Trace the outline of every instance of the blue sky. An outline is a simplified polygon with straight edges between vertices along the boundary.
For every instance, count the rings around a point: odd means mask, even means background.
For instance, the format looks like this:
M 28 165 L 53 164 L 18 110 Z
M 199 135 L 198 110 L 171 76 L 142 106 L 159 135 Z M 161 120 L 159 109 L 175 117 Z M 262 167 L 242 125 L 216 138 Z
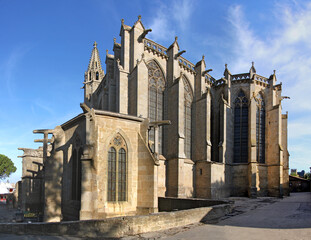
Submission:
M 292 99 L 283 101 L 283 112 L 289 111 L 289 137 L 290 167 L 308 171 L 311 166 L 311 105 L 308 99 L 311 87 L 311 1 L 302 0 L 260 1 L 237 1 L 231 0 L 203 1 L 178 0 L 172 1 L 133 1 L 77 0 L 47 1 L 0 0 L 0 104 L 1 108 L 0 119 L 0 153 L 5 154 L 13 160 L 18 169 L 10 178 L 11 183 L 19 180 L 22 168 L 21 161 L 17 156 L 22 154 L 18 147 L 36 148 L 41 146 L 33 140 L 42 136 L 32 134 L 33 129 L 52 128 L 82 112 L 79 105 L 83 100 L 82 82 L 90 56 L 93 42 L 97 41 L 103 65 L 107 48 L 112 53 L 114 36 L 120 42 L 119 32 L 121 19 L 124 18 L 126 24 L 132 26 L 138 15 L 142 15 L 142 20 L 146 28 L 152 28 L 152 33 L 147 36 L 165 46 L 169 46 L 177 35 L 180 47 L 187 51 L 183 56 L 195 64 L 204 55 L 208 67 L 213 69 L 212 75 L 216 78 L 222 77 L 225 62 L 232 73 L 248 72 L 253 60 L 258 74 L 268 77 L 276 69 L 278 82 L 283 82 L 283 95 Z

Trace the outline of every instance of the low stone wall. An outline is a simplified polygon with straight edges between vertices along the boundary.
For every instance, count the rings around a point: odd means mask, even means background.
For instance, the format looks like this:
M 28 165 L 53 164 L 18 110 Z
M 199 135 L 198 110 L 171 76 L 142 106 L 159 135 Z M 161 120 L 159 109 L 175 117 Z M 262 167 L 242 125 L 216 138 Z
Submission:
M 167 211 L 166 212 L 179 210 L 194 209 L 192 208 L 208 207 L 223 204 L 229 203 L 228 201 L 216 200 L 206 199 L 188 198 L 184 198 L 164 197 L 159 197 L 158 200 L 158 206 L 159 212 Z
M 163 230 L 171 228 L 199 222 L 204 222 L 217 219 L 232 211 L 232 204 L 223 204 L 211 207 L 206 207 L 170 212 L 164 212 L 138 216 L 131 216 L 111 218 L 100 220 L 72 221 L 68 222 L 42 223 L 10 223 L 0 224 L 0 233 L 43 235 L 67 235 L 83 237 L 119 237 L 138 234 L 147 232 Z

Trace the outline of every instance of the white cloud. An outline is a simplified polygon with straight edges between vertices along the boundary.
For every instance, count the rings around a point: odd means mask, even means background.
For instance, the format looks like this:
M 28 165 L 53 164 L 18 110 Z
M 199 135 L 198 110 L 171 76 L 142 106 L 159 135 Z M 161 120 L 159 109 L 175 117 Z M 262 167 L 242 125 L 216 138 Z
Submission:
M 42 109 L 51 115 L 54 115 L 55 113 L 54 109 L 48 106 L 48 103 L 39 99 L 38 98 L 35 102 L 35 105 Z
M 243 7 L 239 5 L 235 5 L 230 8 L 228 20 L 230 24 L 229 29 L 231 30 L 232 44 L 232 49 L 234 62 L 228 65 L 232 73 L 246 72 L 250 69 L 251 61 L 255 61 L 255 65 L 257 73 L 268 77 L 272 73 L 273 69 L 277 69 L 277 80 L 283 82 L 283 95 L 289 95 L 291 99 L 283 102 L 284 109 L 289 111 L 289 126 L 288 124 L 289 137 L 290 167 L 307 170 L 311 163 L 310 156 L 311 152 L 309 147 L 311 143 L 308 139 L 311 139 L 311 105 L 308 100 L 310 95 L 311 83 L 311 58 L 310 54 L 311 50 L 311 2 L 306 3 L 286 4 L 276 4 L 273 18 L 274 22 L 269 27 L 269 35 L 262 35 L 260 30 L 256 32 L 251 26 L 250 22 L 246 19 L 243 11 Z
M 194 8 L 194 2 L 189 0 L 185 0 L 181 1 L 174 1 L 173 4 L 173 16 L 179 26 L 183 31 L 186 30 L 189 25 L 189 21 Z
M 175 33 L 172 29 L 170 24 L 169 15 L 167 14 L 167 10 L 165 6 L 160 4 L 160 5 L 157 10 L 150 26 L 152 30 L 152 32 L 150 34 L 150 38 L 156 41 L 163 40 L 174 39 Z
M 290 121 L 288 125 L 289 131 L 292 140 L 293 139 L 299 139 L 308 136 L 308 135 L 311 136 L 311 127 L 310 123 L 311 121 L 311 117 L 303 117 L 305 118 L 301 118 L 294 120 Z
M 189 20 L 193 11 L 194 5 L 190 0 L 184 0 L 180 1 L 174 0 L 176 1 L 165 3 L 161 3 L 161 2 L 157 4 L 157 10 L 154 17 L 151 22 L 150 26 L 152 30 L 149 37 L 156 41 L 173 41 L 176 34 L 175 30 L 180 29 L 182 31 L 186 30 L 189 25 Z
M 242 7 L 239 5 L 232 6 L 229 11 L 229 21 L 232 27 L 233 46 L 234 62 L 230 67 L 231 72 L 246 72 L 250 67 L 250 62 L 254 61 L 259 74 L 262 72 L 268 76 L 272 73 L 273 69 L 277 69 L 277 78 L 285 84 L 285 94 L 289 95 L 292 99 L 287 105 L 289 111 L 294 112 L 311 111 L 311 105 L 306 101 L 305 97 L 309 95 L 309 90 L 311 87 L 310 75 L 311 77 L 311 60 L 310 56 L 311 46 L 311 2 L 303 6 L 294 7 L 287 5 L 276 5 L 278 12 L 275 16 L 275 25 L 271 27 L 269 36 L 262 36 L 260 32 L 255 32 L 250 26 L 249 22 L 245 19 Z
M 7 59 L 6 62 L 1 63 L 1 67 L 2 77 L 0 72 L 0 78 L 2 78 L 3 79 L 5 83 L 6 89 L 8 95 L 11 99 L 15 98 L 15 73 L 18 72 L 18 65 L 21 60 L 24 56 L 31 48 L 32 47 L 23 45 L 15 48 L 6 59 Z

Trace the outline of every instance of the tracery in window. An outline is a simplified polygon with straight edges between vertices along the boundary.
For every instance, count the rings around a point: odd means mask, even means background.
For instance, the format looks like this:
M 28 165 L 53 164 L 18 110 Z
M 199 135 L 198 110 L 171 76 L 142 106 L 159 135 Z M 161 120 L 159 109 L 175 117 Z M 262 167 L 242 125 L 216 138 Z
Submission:
M 127 150 L 125 142 L 121 135 L 117 134 L 109 143 L 108 160 L 108 201 L 112 202 L 121 201 L 127 201 Z
M 234 157 L 234 162 L 237 163 L 247 163 L 248 161 L 248 100 L 245 95 L 245 93 L 241 90 L 238 95 L 234 102 Z
M 264 100 L 261 94 L 260 93 L 256 96 L 255 100 L 257 105 L 256 108 L 256 148 L 257 162 L 261 163 L 265 163 L 265 105 Z
M 191 132 L 192 114 L 191 112 L 192 108 L 192 103 L 193 97 L 192 90 L 189 84 L 188 80 L 183 77 L 184 91 L 184 131 L 185 137 L 184 146 L 184 150 L 186 158 L 191 158 Z
M 148 97 L 148 116 L 151 122 L 154 121 L 158 121 L 163 120 L 163 112 L 164 106 L 163 108 L 164 103 L 163 98 L 164 100 L 165 81 L 164 76 L 160 68 L 156 62 L 153 60 L 147 63 L 148 73 L 149 90 Z M 153 128 L 149 132 L 149 145 L 152 152 L 154 152 L 155 133 Z M 162 154 L 162 129 L 160 126 L 159 137 L 159 154 Z

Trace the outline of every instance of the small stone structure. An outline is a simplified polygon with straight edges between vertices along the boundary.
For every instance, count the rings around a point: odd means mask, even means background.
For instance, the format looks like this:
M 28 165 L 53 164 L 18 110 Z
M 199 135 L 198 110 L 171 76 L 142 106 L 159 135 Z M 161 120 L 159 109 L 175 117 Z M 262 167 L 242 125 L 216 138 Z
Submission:
M 84 76 L 84 101 L 81 105 L 83 112 L 54 129 L 33 131 L 43 134 L 43 148 L 32 150 L 23 148 L 23 181 L 22 186 L 23 210 L 32 209 L 44 212 L 44 221 L 86 220 L 154 213 L 158 212 L 158 197 L 217 199 L 232 196 L 273 196 L 280 197 L 289 193 L 288 179 L 287 114 L 282 114 L 281 102 L 286 97 L 282 96 L 282 84 L 277 82 L 275 71 L 268 78 L 257 74 L 254 63 L 247 73 L 232 74 L 225 64 L 224 76 L 217 80 L 211 75 L 211 70 L 207 67 L 204 56 L 195 65 L 182 56 L 186 52 L 180 49 L 177 37 L 168 48 L 145 37 L 152 29 L 145 29 L 140 16 L 133 26 L 127 26 L 122 19 L 120 31 L 121 43 L 114 39 L 113 44 L 113 54 L 106 53 L 106 74 L 103 70 L 96 41 L 94 45 L 89 64 Z

